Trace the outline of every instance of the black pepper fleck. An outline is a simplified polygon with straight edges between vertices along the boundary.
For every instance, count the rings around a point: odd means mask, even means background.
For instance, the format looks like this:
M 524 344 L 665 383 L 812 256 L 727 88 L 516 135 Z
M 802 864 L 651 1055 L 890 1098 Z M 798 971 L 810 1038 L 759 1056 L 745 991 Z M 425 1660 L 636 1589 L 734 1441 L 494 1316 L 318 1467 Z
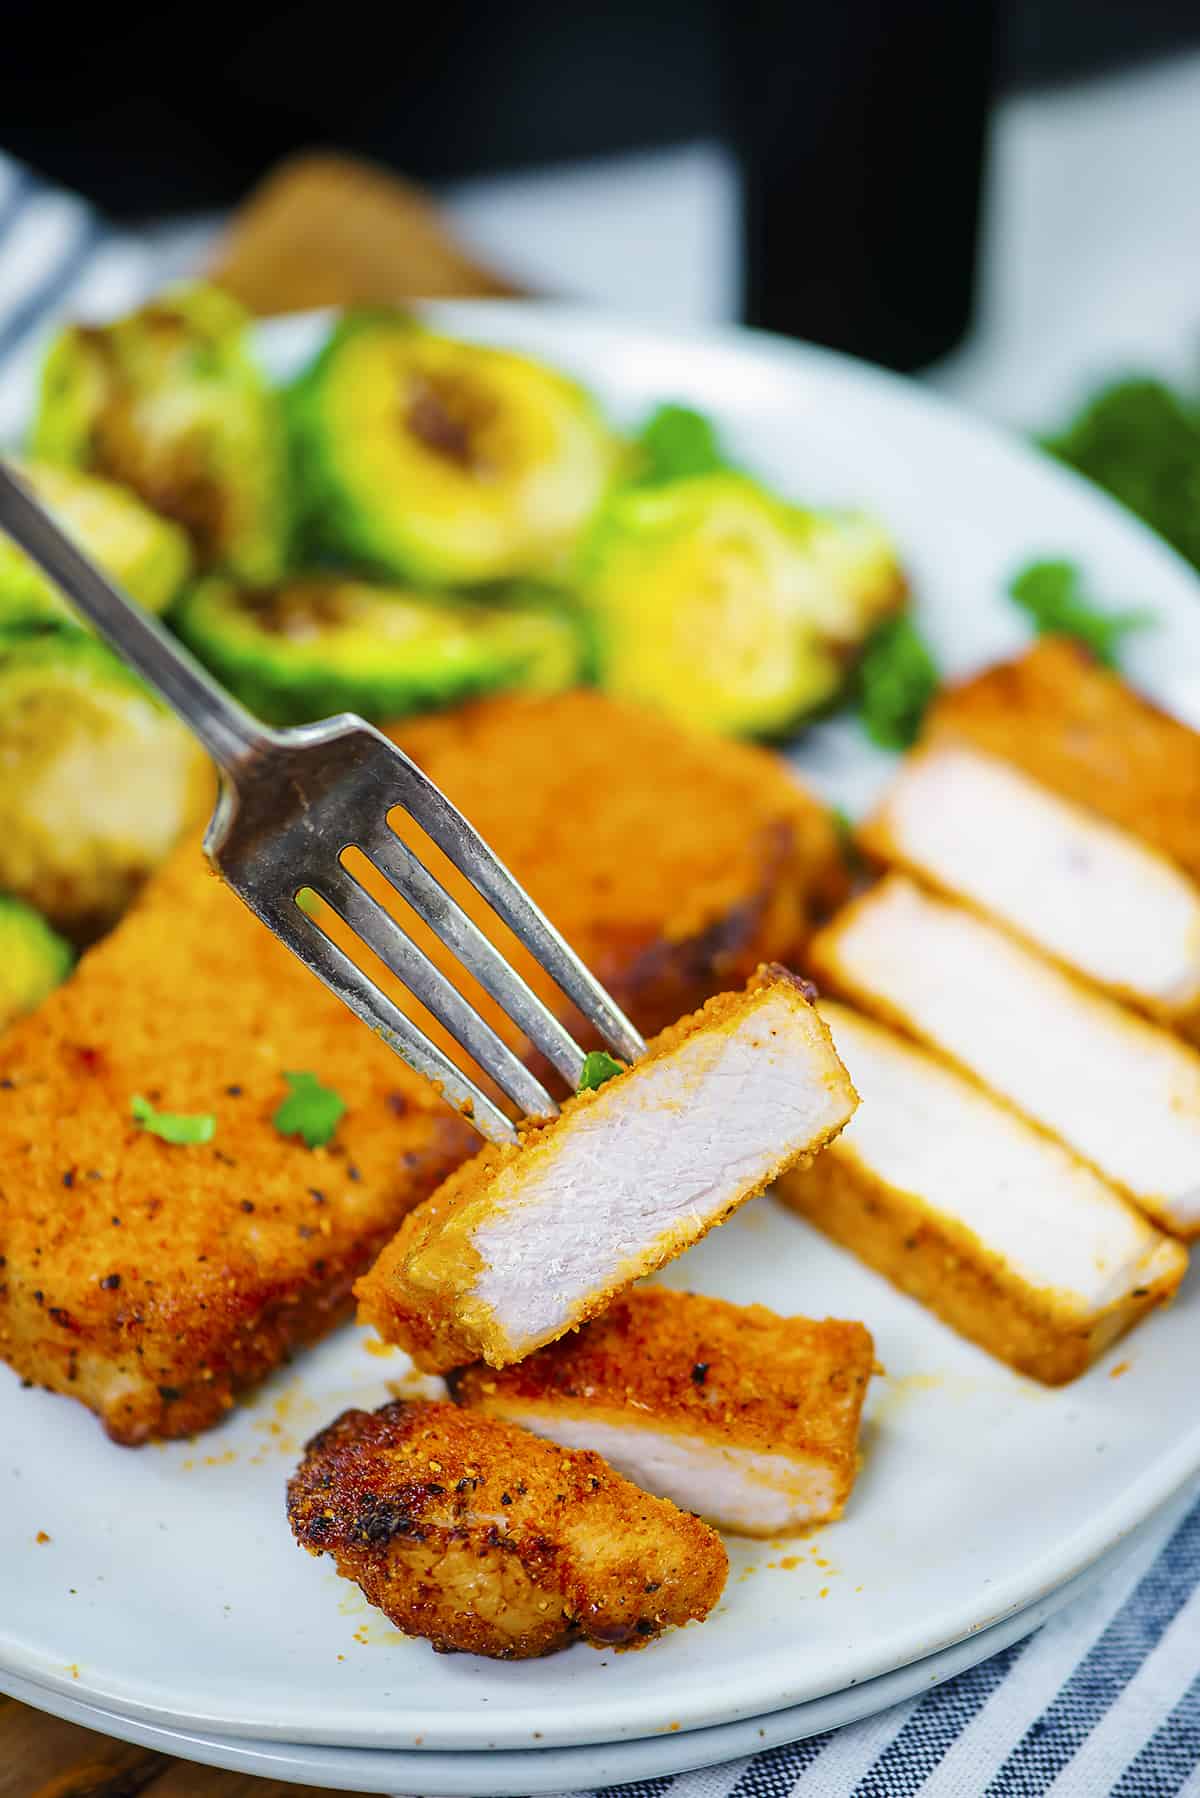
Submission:
M 107 1290 L 117 1290 L 121 1285 L 121 1275 L 115 1272 L 107 1275 L 101 1279 L 99 1283 L 102 1289 Z
M 70 1189 L 74 1187 L 75 1181 L 75 1173 L 73 1169 L 64 1172 L 61 1177 L 61 1182 L 64 1188 Z
M 710 1365 L 709 1363 L 698 1362 L 693 1365 L 691 1372 L 692 1381 L 697 1387 L 705 1384 Z
M 240 1209 L 245 1213 L 252 1213 L 256 1210 L 253 1202 L 247 1199 L 243 1199 L 240 1203 Z

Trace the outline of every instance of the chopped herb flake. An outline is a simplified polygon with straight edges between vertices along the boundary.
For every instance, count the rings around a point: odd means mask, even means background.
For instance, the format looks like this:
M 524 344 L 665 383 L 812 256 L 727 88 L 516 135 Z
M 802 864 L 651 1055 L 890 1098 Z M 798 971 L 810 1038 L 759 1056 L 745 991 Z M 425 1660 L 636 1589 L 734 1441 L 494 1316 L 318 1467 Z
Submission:
M 731 467 L 711 421 L 698 411 L 678 404 L 665 404 L 658 407 L 639 433 L 637 439 L 639 459 L 636 477 L 638 485 L 658 485 L 671 481 L 720 472 Z
M 322 1084 L 315 1074 L 305 1071 L 284 1073 L 290 1092 L 273 1116 L 274 1127 L 283 1135 L 299 1135 L 310 1149 L 325 1145 L 331 1140 L 347 1107 L 338 1093 Z
M 595 1089 L 601 1086 L 608 1080 L 624 1071 L 621 1064 L 604 1051 L 592 1051 L 586 1055 L 580 1075 L 577 1091 L 582 1092 Z
M 216 1120 L 214 1114 L 183 1114 L 160 1112 L 143 1096 L 135 1095 L 131 1103 L 132 1116 L 145 1130 L 166 1142 L 176 1145 L 192 1145 L 209 1143 L 215 1134 Z
M 887 620 L 873 634 L 864 653 L 858 675 L 858 709 L 865 732 L 880 748 L 900 750 L 910 747 L 918 735 L 927 708 L 937 690 L 939 679 L 937 664 L 926 641 L 910 618 L 902 616 Z
M 1042 560 L 1031 563 L 1014 576 L 1009 585 L 1010 597 L 1028 614 L 1039 634 L 1056 634 L 1071 637 L 1085 645 L 1104 665 L 1115 666 L 1122 637 L 1154 623 L 1154 614 L 1144 611 L 1101 612 L 1084 597 L 1080 569 L 1066 560 Z

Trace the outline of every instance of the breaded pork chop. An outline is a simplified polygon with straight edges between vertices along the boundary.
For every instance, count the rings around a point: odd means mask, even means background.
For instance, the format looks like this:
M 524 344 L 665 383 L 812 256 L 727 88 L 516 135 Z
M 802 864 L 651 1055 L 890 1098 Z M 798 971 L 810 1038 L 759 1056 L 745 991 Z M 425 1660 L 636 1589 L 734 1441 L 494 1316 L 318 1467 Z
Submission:
M 845 869 L 830 814 L 801 786 L 783 758 L 767 750 L 687 731 L 654 711 L 580 688 L 554 697 L 503 696 L 405 724 L 393 733 L 397 741 L 465 813 L 645 1035 L 655 1034 L 717 992 L 743 984 L 762 961 L 792 961 L 818 921 L 845 895 Z M 423 841 L 420 851 L 486 930 L 494 934 L 496 921 L 444 859 Z M 538 992 L 563 1006 L 553 986 L 511 937 L 497 939 Z M 473 994 L 494 1024 L 498 1018 L 483 994 Z M 580 1019 L 571 1019 L 582 1040 L 588 1035 Z
M 194 841 L 183 847 L 118 929 L 86 956 L 72 979 L 0 1039 L 0 1353 L 23 1377 L 87 1403 L 120 1443 L 188 1434 L 218 1421 L 239 1391 L 344 1315 L 352 1284 L 404 1217 L 475 1144 L 475 1134 L 307 972 L 210 872 Z M 348 1108 L 332 1145 L 312 1150 L 274 1129 L 287 1070 L 308 1070 L 339 1093 Z M 130 1113 L 135 1094 L 173 1112 L 212 1114 L 217 1127 L 210 1143 L 174 1146 L 139 1126 Z
M 1200 735 L 1143 698 L 1074 642 L 1047 636 L 1012 661 L 998 664 L 940 694 L 927 718 L 925 740 L 967 742 L 989 754 L 1016 764 L 1044 785 L 1112 820 L 1152 845 L 1200 882 Z
M 1195 1048 L 1070 976 L 969 911 L 931 896 L 894 872 L 839 913 L 812 944 L 812 961 L 822 985 L 932 1047 L 1052 1134 L 1167 1230 L 1184 1237 L 1200 1237 L 1200 1055 Z
M 860 837 L 871 854 L 992 918 L 1075 973 L 1188 1034 L 1200 1028 L 1200 889 L 1175 865 L 1138 838 L 1045 787 L 1009 763 L 966 745 L 943 741 L 907 757 Z
M 1071 1152 L 960 1074 L 895 1032 L 825 999 L 819 1007 L 854 1074 L 863 1101 L 848 1127 L 810 1169 L 783 1177 L 775 1195 L 959 1332 L 1027 1375 L 1052 1385 L 1072 1380 L 1149 1311 L 1171 1300 L 1187 1268 L 1187 1250 L 1157 1229 Z
M 567 1102 L 558 1118 L 528 1127 L 516 1145 L 489 1145 L 412 1214 L 357 1289 L 362 1319 L 411 1353 L 420 1367 L 435 1373 L 480 1358 L 495 1366 L 508 1365 L 599 1312 L 615 1293 L 676 1257 L 786 1169 L 817 1153 L 844 1125 L 856 1106 L 855 1093 L 803 984 L 781 967 L 760 969 L 744 992 L 724 994 L 658 1036 L 635 1066 Z
M 632 1486 L 594 1453 L 564 1450 L 505 1422 L 440 1403 L 395 1401 L 372 1413 L 350 1409 L 311 1441 L 288 1489 L 288 1516 L 297 1541 L 314 1554 L 330 1553 L 340 1572 L 407 1634 L 427 1637 L 436 1649 L 512 1659 L 546 1655 L 582 1639 L 600 1648 L 644 1646 L 666 1628 L 705 1617 L 721 1595 L 729 1567 L 720 1538 L 698 1519 Z
M 875 1355 L 871 1335 L 861 1323 L 779 1316 L 761 1305 L 744 1306 L 662 1287 L 638 1287 L 623 1294 L 597 1319 L 502 1372 L 477 1364 L 450 1375 L 455 1401 L 522 1426 L 565 1446 L 593 1448 L 637 1484 L 734 1533 L 766 1537 L 840 1516 L 856 1476 L 858 1425 Z

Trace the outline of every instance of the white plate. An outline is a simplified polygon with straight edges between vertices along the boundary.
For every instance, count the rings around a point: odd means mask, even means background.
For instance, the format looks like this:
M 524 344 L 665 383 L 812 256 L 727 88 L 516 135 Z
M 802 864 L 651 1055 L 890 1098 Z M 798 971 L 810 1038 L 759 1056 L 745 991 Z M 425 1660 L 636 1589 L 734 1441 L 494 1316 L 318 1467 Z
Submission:
M 345 1330 L 199 1442 L 133 1452 L 111 1446 L 84 1410 L 0 1377 L 0 1469 L 6 1550 L 0 1664 L 10 1674 L 132 1717 L 214 1734 L 349 1746 L 466 1750 L 611 1742 L 759 1717 L 904 1667 L 1038 1601 L 1100 1556 L 1200 1468 L 1200 1419 L 1194 1401 L 1200 1306 L 1196 1283 L 1076 1386 L 1051 1393 L 1008 1373 L 765 1199 L 710 1237 L 671 1273 L 676 1282 L 780 1310 L 865 1318 L 890 1372 L 870 1400 L 866 1467 L 845 1521 L 790 1550 L 735 1544 L 729 1590 L 713 1619 L 625 1657 L 580 1648 L 542 1663 L 509 1665 L 434 1656 L 424 1643 L 400 1640 L 327 1567 L 299 1553 L 284 1522 L 283 1486 L 301 1439 L 347 1404 L 377 1404 L 399 1364 L 371 1358 L 355 1331 Z M 799 498 L 872 506 L 895 530 L 928 628 L 952 672 L 1018 644 L 1022 621 L 1002 595 L 1006 576 L 1033 553 L 1075 555 L 1106 602 L 1154 607 L 1162 623 L 1131 647 L 1134 674 L 1192 718 L 1200 717 L 1200 585 L 1179 560 L 1083 482 L 906 383 L 829 354 L 742 333 L 663 335 L 566 309 L 488 303 L 437 308 L 451 329 L 533 349 L 588 379 L 624 421 L 662 397 L 686 398 L 718 415 L 735 455 Z M 844 721 L 815 732 L 796 759 L 832 793 L 861 798 L 885 765 Z M 311 321 L 270 329 L 269 350 L 280 367 L 314 341 Z
M 507 1798 L 511 1795 L 555 1794 L 671 1775 L 720 1764 L 860 1720 L 930 1690 L 1022 1638 L 1119 1568 L 1129 1555 L 1163 1544 L 1196 1495 L 1193 1489 L 1182 1503 L 1178 1499 L 1076 1577 L 1034 1605 L 927 1659 L 827 1697 L 742 1722 L 612 1744 L 474 1754 L 432 1750 L 387 1750 L 241 1741 L 135 1721 L 0 1673 L 0 1688 L 26 1703 L 103 1733 L 184 1758 L 266 1778 L 369 1793 L 419 1790 L 429 1798 Z

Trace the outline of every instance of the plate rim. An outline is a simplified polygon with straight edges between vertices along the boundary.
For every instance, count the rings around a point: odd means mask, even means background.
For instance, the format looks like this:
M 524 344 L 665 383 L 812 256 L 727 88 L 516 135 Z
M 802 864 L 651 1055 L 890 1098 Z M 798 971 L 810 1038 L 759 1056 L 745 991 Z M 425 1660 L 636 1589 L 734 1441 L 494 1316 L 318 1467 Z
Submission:
M 598 1783 L 608 1786 L 708 1769 L 866 1719 L 961 1675 L 1029 1635 L 1125 1563 L 1158 1527 L 1169 1534 L 1200 1495 L 1200 1486 L 1183 1502 L 1169 1501 L 1088 1566 L 1033 1604 L 925 1658 L 796 1706 L 706 1728 L 612 1742 L 539 1748 L 477 1750 L 357 1748 L 203 1735 L 108 1712 L 70 1693 L 52 1694 L 17 1675 L 16 1699 L 87 1727 L 207 1765 L 300 1784 L 343 1782 L 339 1789 L 366 1793 L 419 1787 L 431 1798 L 551 1798 Z M 483 1773 L 484 1763 L 504 1773 L 498 1784 Z M 594 1756 L 606 1753 L 611 1758 L 596 1771 Z M 60 1701 L 42 1708 L 39 1701 L 49 1695 Z M 203 1758 L 179 1751 L 203 1747 Z

